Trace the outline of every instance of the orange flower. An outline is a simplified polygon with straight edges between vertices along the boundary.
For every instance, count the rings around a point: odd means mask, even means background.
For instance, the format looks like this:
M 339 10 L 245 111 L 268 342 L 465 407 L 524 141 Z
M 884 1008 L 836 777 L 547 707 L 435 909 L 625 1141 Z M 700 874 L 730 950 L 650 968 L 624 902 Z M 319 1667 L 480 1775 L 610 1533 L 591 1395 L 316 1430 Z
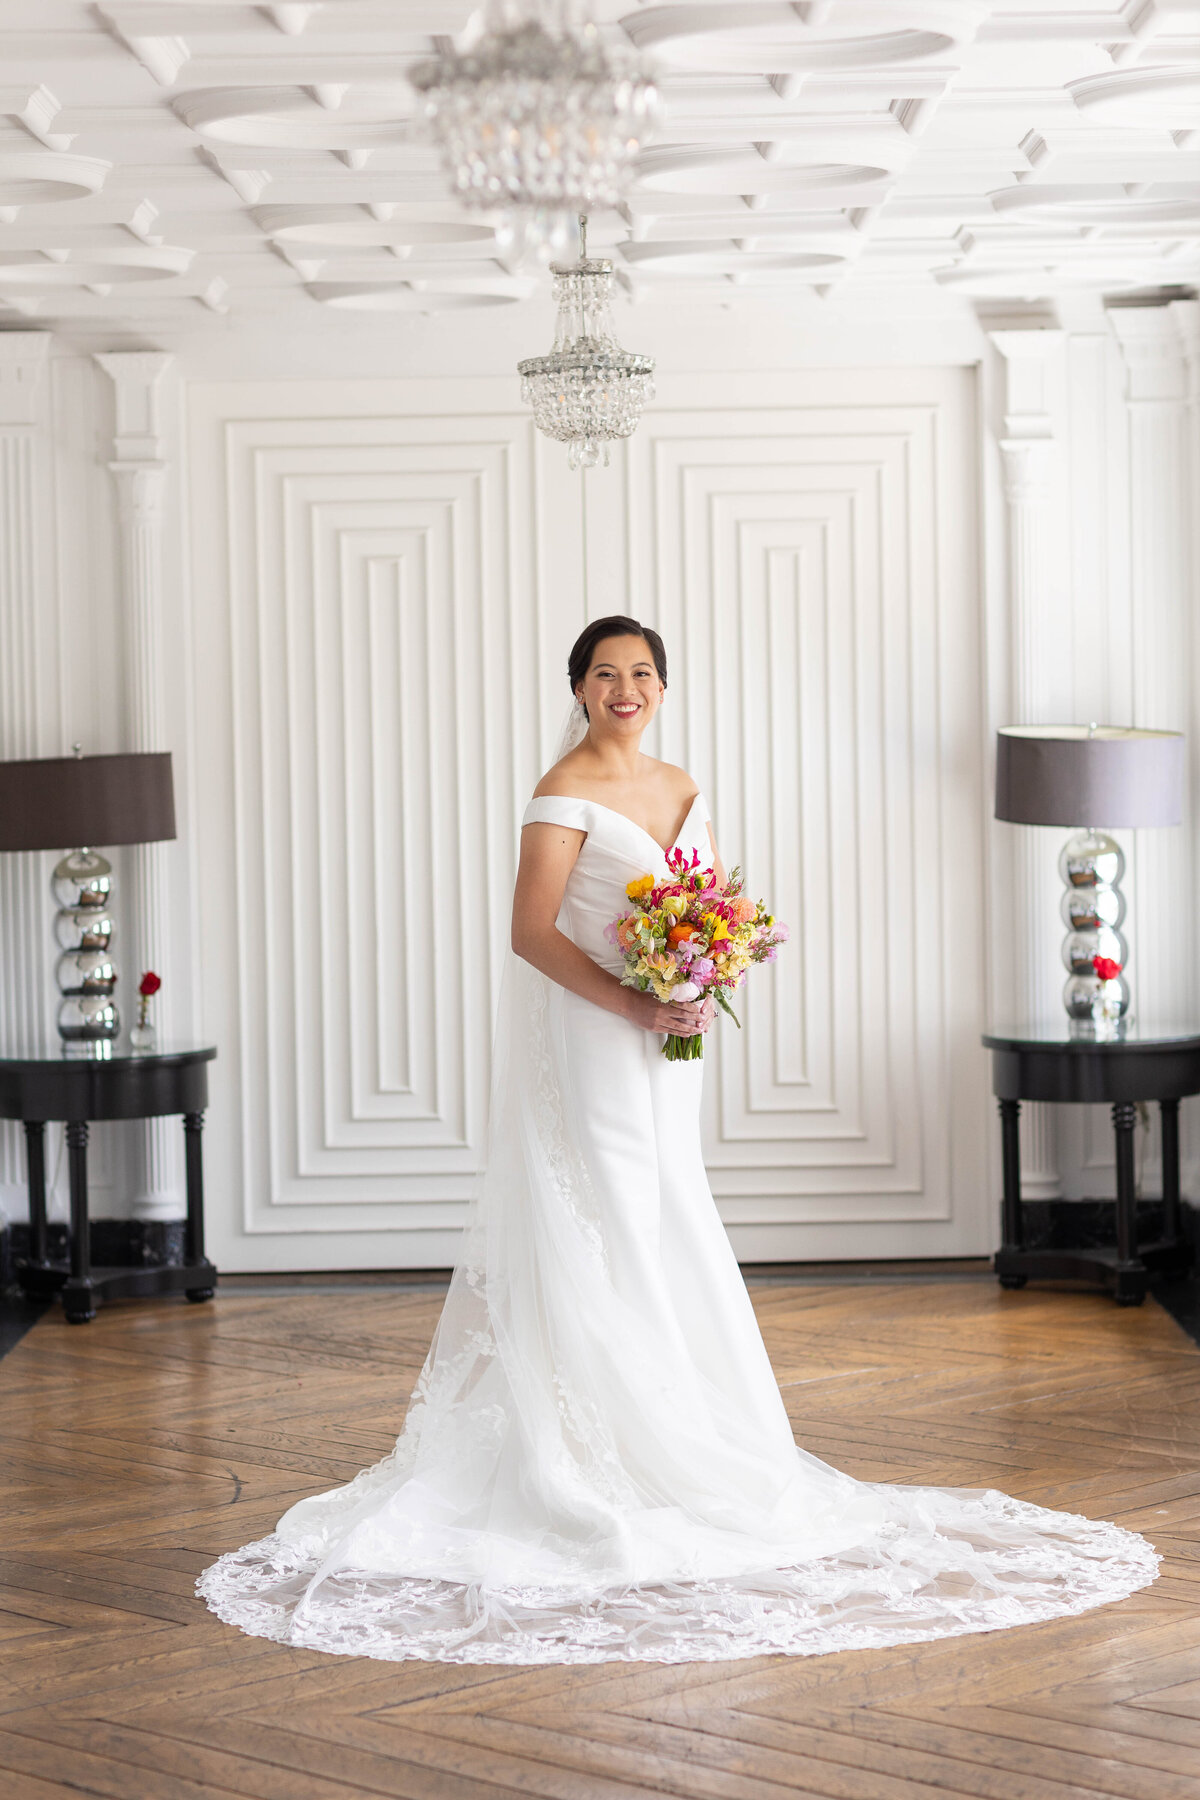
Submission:
M 735 921 L 739 926 L 748 923 L 755 917 L 757 910 L 756 903 L 746 896 L 739 896 L 732 901 L 731 908 Z
M 695 939 L 698 935 L 694 927 L 686 925 L 676 925 L 670 929 L 667 935 L 667 943 L 673 947 L 681 942 Z

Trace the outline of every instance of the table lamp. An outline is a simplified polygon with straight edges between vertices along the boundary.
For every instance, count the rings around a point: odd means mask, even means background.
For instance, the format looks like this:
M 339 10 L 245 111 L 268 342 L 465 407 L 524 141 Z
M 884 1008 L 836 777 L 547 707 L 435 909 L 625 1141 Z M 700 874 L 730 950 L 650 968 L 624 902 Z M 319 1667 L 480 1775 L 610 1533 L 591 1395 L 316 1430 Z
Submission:
M 1062 955 L 1069 974 L 1062 994 L 1066 1010 L 1075 1026 L 1103 1035 L 1118 1035 L 1129 1006 L 1129 990 L 1123 974 L 1129 954 L 1122 930 L 1126 904 L 1119 885 L 1125 866 L 1124 853 L 1106 828 L 1174 825 L 1182 820 L 1184 741 L 1182 733 L 1091 724 L 1087 726 L 1009 726 L 998 731 L 995 817 L 1015 823 L 1079 828 L 1063 847 L 1058 866 L 1066 888 L 1060 910 L 1067 929 Z
M 113 995 L 119 974 L 109 952 L 113 933 L 111 864 L 97 850 L 70 846 L 141 844 L 176 837 L 171 756 L 168 752 L 70 757 L 0 762 L 0 851 L 68 850 L 52 871 L 52 892 L 59 908 L 53 925 L 60 952 L 55 971 L 61 998 L 56 1019 L 65 1054 L 107 1055 L 121 1027 Z

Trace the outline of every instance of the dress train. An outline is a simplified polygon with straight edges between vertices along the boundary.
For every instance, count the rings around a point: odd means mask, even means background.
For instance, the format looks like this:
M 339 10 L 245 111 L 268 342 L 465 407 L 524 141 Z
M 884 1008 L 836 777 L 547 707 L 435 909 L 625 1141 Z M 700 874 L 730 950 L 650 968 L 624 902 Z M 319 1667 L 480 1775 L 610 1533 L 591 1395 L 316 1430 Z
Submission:
M 899 1644 L 1062 1617 L 1122 1598 L 1156 1579 L 1157 1555 L 1144 1539 L 1115 1525 L 1039 1508 L 996 1492 L 860 1483 L 796 1446 L 747 1293 L 707 1185 L 700 1149 L 701 1062 L 667 1063 L 654 1037 L 570 994 L 512 957 L 506 967 L 497 1039 L 488 1164 L 441 1319 L 394 1451 L 345 1487 L 299 1501 L 266 1538 L 225 1555 L 202 1575 L 197 1589 L 219 1617 L 251 1634 L 323 1651 L 381 1658 L 496 1664 L 720 1660 L 780 1652 L 796 1655 Z M 621 908 L 628 880 L 663 865 L 664 849 L 632 821 L 596 803 L 558 797 L 533 801 L 525 822 L 560 822 L 588 832 L 566 891 L 560 927 L 601 964 L 619 966 L 602 930 Z M 698 795 L 677 842 L 707 848 L 705 803 Z

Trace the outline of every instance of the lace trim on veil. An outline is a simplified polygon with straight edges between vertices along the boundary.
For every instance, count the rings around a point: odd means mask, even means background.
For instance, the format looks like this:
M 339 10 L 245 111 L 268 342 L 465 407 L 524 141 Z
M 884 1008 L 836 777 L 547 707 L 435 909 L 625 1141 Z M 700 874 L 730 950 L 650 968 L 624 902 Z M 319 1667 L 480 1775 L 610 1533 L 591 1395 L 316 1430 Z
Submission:
M 771 1654 L 809 1655 L 890 1646 L 1012 1627 L 1075 1614 L 1125 1597 L 1156 1579 L 1158 1556 L 1143 1538 L 1112 1524 L 1049 1511 L 994 1492 L 903 1490 L 921 1521 L 915 1529 L 899 1521 L 856 1553 L 739 1580 L 637 1585 L 602 1594 L 582 1591 L 573 1597 L 534 1586 L 490 1593 L 478 1588 L 347 1570 L 325 1577 L 315 1601 L 309 1591 L 314 1559 L 271 1536 L 224 1557 L 201 1577 L 197 1589 L 215 1613 L 247 1634 L 333 1654 L 491 1665 L 720 1661 Z

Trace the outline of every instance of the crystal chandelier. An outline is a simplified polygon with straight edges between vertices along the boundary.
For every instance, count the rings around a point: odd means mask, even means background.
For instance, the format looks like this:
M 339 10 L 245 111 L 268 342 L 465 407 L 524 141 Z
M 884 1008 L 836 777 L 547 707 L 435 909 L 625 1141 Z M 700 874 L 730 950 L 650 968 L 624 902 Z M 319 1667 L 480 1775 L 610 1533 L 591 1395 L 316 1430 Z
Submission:
M 633 435 L 645 404 L 653 398 L 653 358 L 620 349 L 610 317 L 612 262 L 587 257 L 586 218 L 580 217 L 580 261 L 568 266 L 553 265 L 554 293 L 558 309 L 554 345 L 550 354 L 519 362 L 523 398 L 533 406 L 535 425 L 545 434 L 569 445 L 569 468 L 576 469 L 609 463 L 609 442 Z
M 410 71 L 411 84 L 425 96 L 425 111 L 457 195 L 468 207 L 505 210 L 513 238 L 519 225 L 529 246 L 561 251 L 571 214 L 621 202 L 633 159 L 653 124 L 658 94 L 652 81 L 633 66 L 622 66 L 603 48 L 593 23 L 573 31 L 567 21 L 569 0 L 488 0 L 484 34 L 464 53 L 450 49 Z

